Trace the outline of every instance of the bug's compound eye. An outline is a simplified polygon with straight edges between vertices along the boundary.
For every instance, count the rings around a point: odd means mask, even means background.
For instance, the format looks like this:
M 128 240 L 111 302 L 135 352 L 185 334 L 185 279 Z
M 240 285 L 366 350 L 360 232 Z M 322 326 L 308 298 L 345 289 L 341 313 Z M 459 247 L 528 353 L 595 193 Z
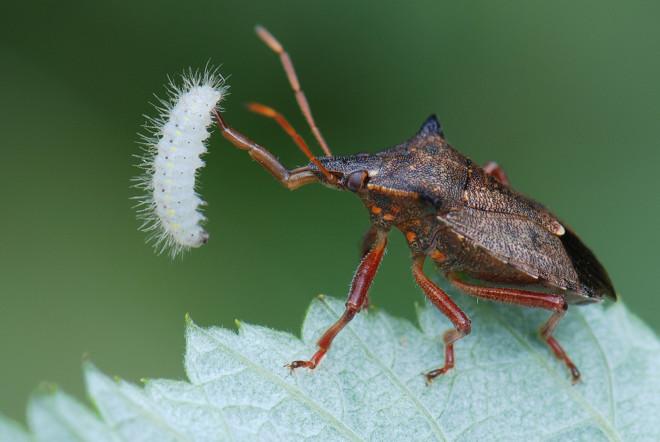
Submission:
M 346 186 L 350 191 L 356 192 L 362 189 L 366 184 L 369 178 L 367 171 L 361 170 L 363 171 L 358 171 L 350 173 L 346 179 Z

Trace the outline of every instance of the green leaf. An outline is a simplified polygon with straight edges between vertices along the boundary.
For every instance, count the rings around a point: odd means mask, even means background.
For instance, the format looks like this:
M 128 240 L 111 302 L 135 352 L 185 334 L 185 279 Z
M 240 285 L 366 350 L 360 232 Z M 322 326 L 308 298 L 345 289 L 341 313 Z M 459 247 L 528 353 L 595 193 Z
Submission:
M 1 415 L 0 416 L 0 441 L 27 442 L 31 440 L 31 438 L 29 434 L 23 430 L 19 424 Z
M 28 409 L 29 428 L 34 439 L 51 441 L 286 440 L 506 440 L 599 441 L 660 440 L 660 343 L 652 331 L 626 310 L 622 303 L 571 308 L 555 334 L 584 374 L 581 383 L 571 386 L 568 372 L 537 337 L 536 330 L 549 313 L 481 302 L 453 293 L 473 320 L 473 334 L 456 344 L 456 369 L 427 387 L 422 373 L 439 366 L 442 359 L 441 335 L 450 323 L 430 305 L 418 309 L 419 327 L 375 309 L 360 314 L 338 337 L 324 362 L 314 371 L 299 370 L 292 374 L 282 365 L 292 360 L 309 357 L 315 350 L 315 340 L 343 311 L 342 301 L 320 297 L 311 304 L 303 326 L 302 339 L 260 326 L 240 324 L 238 333 L 222 328 L 202 328 L 187 319 L 185 367 L 189 381 L 146 380 L 144 387 L 109 378 L 89 363 L 83 365 L 88 393 L 98 410 L 98 415 L 60 391 L 42 391 L 31 399 Z M 0 418 L 0 440 L 27 440 L 29 435 L 8 419 Z

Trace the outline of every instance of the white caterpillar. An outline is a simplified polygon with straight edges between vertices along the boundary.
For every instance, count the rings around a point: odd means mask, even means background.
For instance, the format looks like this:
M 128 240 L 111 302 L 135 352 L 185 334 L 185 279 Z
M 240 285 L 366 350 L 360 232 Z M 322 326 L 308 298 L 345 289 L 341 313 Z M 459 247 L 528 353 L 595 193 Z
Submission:
M 182 75 L 179 84 L 169 81 L 167 100 L 159 99 L 159 105 L 155 106 L 159 113 L 157 118 L 147 117 L 146 127 L 150 134 L 141 137 L 144 150 L 139 166 L 146 172 L 137 179 L 137 186 L 146 193 L 139 197 L 139 218 L 144 221 L 140 229 L 150 233 L 148 241 L 152 241 L 158 253 L 168 250 L 172 257 L 187 249 L 199 247 L 208 241 L 209 236 L 202 226 L 206 219 L 198 208 L 206 204 L 195 191 L 196 171 L 205 165 L 200 155 L 207 152 L 205 142 L 210 135 L 208 128 L 213 122 L 212 112 L 226 94 L 227 88 L 222 77 L 214 70 L 207 70 L 202 74 L 191 72 Z

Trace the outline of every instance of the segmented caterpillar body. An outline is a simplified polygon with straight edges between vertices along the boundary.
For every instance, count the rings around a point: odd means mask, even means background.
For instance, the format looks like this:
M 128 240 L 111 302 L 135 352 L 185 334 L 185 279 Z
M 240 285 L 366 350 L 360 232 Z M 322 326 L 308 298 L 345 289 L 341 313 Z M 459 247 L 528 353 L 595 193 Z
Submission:
M 192 72 L 182 75 L 179 84 L 170 81 L 168 88 L 168 98 L 155 106 L 160 115 L 156 118 L 149 118 L 145 126 L 150 134 L 141 137 L 144 148 L 140 166 L 146 172 L 137 178 L 138 186 L 146 193 L 139 197 L 139 216 L 143 221 L 141 229 L 150 233 L 149 239 L 160 254 L 167 249 L 172 257 L 187 249 L 201 246 L 208 241 L 209 236 L 203 227 L 205 219 L 199 208 L 205 204 L 196 191 L 196 172 L 205 165 L 200 156 L 208 151 L 204 142 L 210 137 L 209 127 L 213 121 L 212 112 L 223 98 L 227 90 L 222 77 L 214 69 L 201 74 Z

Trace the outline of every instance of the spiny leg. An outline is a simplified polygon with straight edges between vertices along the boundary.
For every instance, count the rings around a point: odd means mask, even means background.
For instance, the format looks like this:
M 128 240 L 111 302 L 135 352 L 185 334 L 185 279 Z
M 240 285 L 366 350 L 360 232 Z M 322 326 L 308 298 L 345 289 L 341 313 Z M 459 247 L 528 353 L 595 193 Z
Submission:
M 491 161 L 487 163 L 482 168 L 486 174 L 492 176 L 496 179 L 502 184 L 509 186 L 509 181 L 508 177 L 503 169 L 495 161 Z
M 378 236 L 369 252 L 365 254 L 358 267 L 353 279 L 344 312 L 337 322 L 328 328 L 317 343 L 318 349 L 316 353 L 312 356 L 310 360 L 302 360 L 294 361 L 286 366 L 292 370 L 302 367 L 313 369 L 318 365 L 329 349 L 334 339 L 338 334 L 353 318 L 357 313 L 365 307 L 365 302 L 368 298 L 368 291 L 383 257 L 387 242 L 387 233 L 380 230 Z
M 272 50 L 279 55 L 281 63 L 284 69 L 299 106 L 315 137 L 327 157 L 332 155 L 329 148 L 316 124 L 312 115 L 310 106 L 302 89 L 292 62 L 288 54 L 276 38 L 265 28 L 261 26 L 256 26 L 255 30 L 259 38 Z
M 452 284 L 467 294 L 480 298 L 529 307 L 546 309 L 554 312 L 540 329 L 541 336 L 546 342 L 558 359 L 564 362 L 571 374 L 573 384 L 580 380 L 580 373 L 578 369 L 556 339 L 552 335 L 553 331 L 568 309 L 568 305 L 564 298 L 559 295 L 534 292 L 516 289 L 480 286 L 463 282 L 456 274 L 449 274 L 448 278 Z
M 443 367 L 431 371 L 426 374 L 427 381 L 430 382 L 436 377 L 444 374 L 454 367 L 454 343 L 463 337 L 469 334 L 471 330 L 471 322 L 467 315 L 457 306 L 447 294 L 430 280 L 423 272 L 423 268 L 425 256 L 421 255 L 413 258 L 413 265 L 412 269 L 415 280 L 427 297 L 453 324 L 456 329 L 450 329 L 445 332 L 443 336 L 445 347 L 445 359 Z
M 316 182 L 319 180 L 310 169 L 304 167 L 292 170 L 286 168 L 266 149 L 239 132 L 227 125 L 220 113 L 214 110 L 213 113 L 217 123 L 224 137 L 239 149 L 247 151 L 249 155 L 288 189 L 293 190 L 310 183 Z

